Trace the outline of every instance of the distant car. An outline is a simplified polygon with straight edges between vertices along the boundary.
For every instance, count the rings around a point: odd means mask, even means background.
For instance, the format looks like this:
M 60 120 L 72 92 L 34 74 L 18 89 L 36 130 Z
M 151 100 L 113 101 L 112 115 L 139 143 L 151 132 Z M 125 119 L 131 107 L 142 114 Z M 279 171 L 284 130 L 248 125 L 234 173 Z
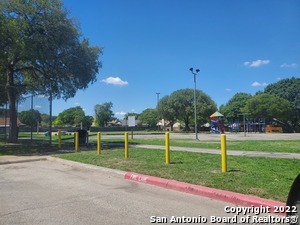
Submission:
M 72 135 L 72 133 L 67 131 L 61 131 L 61 134 L 64 135 Z
M 61 135 L 72 135 L 73 133 L 66 131 L 61 131 Z M 50 135 L 50 131 L 48 131 L 44 132 L 45 137 L 46 136 L 49 136 Z M 58 132 L 52 132 L 52 135 L 57 136 L 58 136 Z

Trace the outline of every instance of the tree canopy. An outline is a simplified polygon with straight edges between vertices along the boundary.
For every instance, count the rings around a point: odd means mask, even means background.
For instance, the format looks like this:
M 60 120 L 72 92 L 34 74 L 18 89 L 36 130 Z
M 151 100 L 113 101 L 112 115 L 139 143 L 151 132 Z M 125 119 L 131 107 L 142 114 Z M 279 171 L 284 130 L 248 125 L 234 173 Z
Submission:
M 294 104 L 294 106 L 298 106 L 300 108 L 300 98 L 300 78 L 299 78 L 291 77 L 293 78 L 289 78 L 280 80 L 277 82 L 269 85 L 265 87 L 264 93 L 268 93 L 269 94 L 278 96 L 287 100 Z
M 91 47 L 87 39 L 83 37 L 79 30 L 79 27 L 70 16 L 60 0 L 12 0 L 8 1 L 1 1 L 0 6 L 1 11 L 0 20 L 0 55 L 0 77 L 6 81 L 6 90 L 10 111 L 10 125 L 9 142 L 17 142 L 17 132 L 16 101 L 19 96 L 25 92 L 29 92 L 47 95 L 56 98 L 62 98 L 67 99 L 74 96 L 77 90 L 87 88 L 89 84 L 96 81 L 96 75 L 102 63 L 97 59 L 102 50 L 98 47 Z
M 165 119 L 175 122 L 175 120 L 183 121 L 185 124 L 185 129 L 190 131 L 190 126 L 191 122 L 194 122 L 194 89 L 182 89 L 174 92 L 169 96 L 166 96 L 161 99 L 158 104 L 158 111 L 162 114 Z M 217 110 L 216 103 L 207 95 L 204 92 L 197 90 L 196 93 L 197 118 L 197 124 L 202 124 L 209 121 L 209 116 Z
M 92 125 L 93 121 L 94 120 L 92 116 L 86 116 L 84 110 L 79 106 L 75 107 L 74 107 L 67 109 L 60 113 L 59 114 L 55 119 L 53 123 L 56 126 L 81 126 L 88 128 Z
M 267 120 L 271 120 L 275 118 L 282 121 L 287 121 L 290 119 L 292 110 L 291 109 L 291 103 L 288 101 L 284 99 L 277 96 L 272 95 L 263 93 L 264 94 L 259 94 L 248 100 L 245 106 L 242 110 L 243 112 L 247 113 L 251 113 L 251 116 L 255 118 L 266 118 Z
M 297 78 L 293 77 L 291 78 L 283 79 L 273 84 L 268 85 L 265 89 L 264 92 L 265 93 L 280 97 L 290 102 L 291 103 L 291 107 L 292 113 L 290 119 L 292 127 L 294 127 L 294 131 L 300 131 L 300 78 Z
M 155 127 L 157 123 L 159 118 L 158 116 L 157 109 L 153 109 L 150 108 L 146 109 L 139 115 L 139 118 L 142 123 L 142 124 L 146 124 L 151 127 Z
M 42 119 L 41 114 L 38 110 L 26 110 L 28 111 L 23 111 L 19 113 L 18 112 L 18 116 L 21 122 L 22 123 L 28 126 L 36 126 L 40 123 Z
M 112 112 L 113 103 L 111 102 L 106 102 L 102 104 L 99 104 L 95 105 L 94 109 L 95 113 L 95 123 L 99 126 L 107 126 L 108 122 L 110 122 L 114 117 L 113 110 Z
M 248 100 L 249 100 L 253 97 L 252 96 L 251 94 L 243 93 L 236 93 L 225 105 L 221 105 L 220 108 L 220 112 L 229 120 L 237 118 L 237 115 L 242 112 L 242 108 L 244 108 Z

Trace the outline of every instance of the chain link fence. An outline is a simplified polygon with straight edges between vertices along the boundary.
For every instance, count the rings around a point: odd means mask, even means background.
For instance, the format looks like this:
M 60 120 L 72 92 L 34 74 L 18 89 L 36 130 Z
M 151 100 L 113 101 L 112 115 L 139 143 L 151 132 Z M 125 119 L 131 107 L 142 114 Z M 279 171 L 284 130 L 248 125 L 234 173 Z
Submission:
M 50 113 L 50 107 L 51 103 L 48 96 L 42 95 L 30 95 L 26 96 L 22 96 L 20 100 L 18 100 L 17 105 L 17 113 L 18 135 L 18 141 L 24 143 L 22 142 L 35 143 L 51 143 L 52 139 L 50 134 L 51 128 L 51 123 L 52 119 Z M 6 142 L 8 139 L 10 124 L 9 107 L 7 103 L 0 106 L 0 141 Z

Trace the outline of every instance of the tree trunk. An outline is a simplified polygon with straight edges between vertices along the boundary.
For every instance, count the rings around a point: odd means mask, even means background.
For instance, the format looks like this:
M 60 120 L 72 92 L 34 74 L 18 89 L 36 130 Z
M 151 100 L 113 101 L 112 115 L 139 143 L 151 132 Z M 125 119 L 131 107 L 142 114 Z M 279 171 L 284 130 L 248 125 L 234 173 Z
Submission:
M 16 101 L 17 97 L 17 90 L 15 86 L 14 85 L 13 75 L 13 71 L 9 69 L 8 68 L 7 75 L 7 91 L 9 106 L 9 116 L 10 120 L 9 125 L 9 135 L 8 142 L 15 143 L 17 143 L 18 139 L 18 134 L 17 115 Z
M 188 133 L 190 130 L 189 124 L 189 120 L 187 119 L 185 119 L 184 122 L 185 124 L 185 128 Z

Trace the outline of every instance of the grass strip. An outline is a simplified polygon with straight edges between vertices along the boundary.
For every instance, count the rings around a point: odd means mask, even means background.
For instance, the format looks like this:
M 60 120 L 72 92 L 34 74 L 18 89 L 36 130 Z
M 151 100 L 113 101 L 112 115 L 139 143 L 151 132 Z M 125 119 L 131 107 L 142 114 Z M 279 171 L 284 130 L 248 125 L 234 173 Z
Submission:
M 300 140 L 271 140 L 273 141 L 267 140 L 247 140 L 237 141 L 227 140 L 227 149 L 232 150 L 256 151 L 267 152 L 275 152 L 296 153 L 300 153 Z M 185 139 L 180 139 L 172 140 L 171 138 L 170 143 L 171 146 L 188 147 L 199 148 L 220 149 L 220 141 L 201 141 Z M 165 145 L 164 139 L 129 139 L 129 144 L 139 144 L 160 145 Z M 103 142 L 124 142 L 124 139 L 116 138 L 112 138 L 108 139 L 103 139 Z M 96 142 L 92 138 L 90 142 Z
M 95 151 L 84 151 L 77 153 L 73 153 L 56 155 L 57 157 L 93 165 L 133 172 L 169 179 L 221 189 L 260 197 L 285 202 L 291 185 L 296 176 L 300 173 L 300 160 L 294 159 L 278 159 L 238 156 L 228 156 L 228 173 L 221 173 L 221 161 L 220 156 L 216 155 L 190 152 L 171 152 L 171 164 L 166 165 L 164 159 L 164 151 L 160 150 L 140 149 L 130 149 L 128 160 L 124 159 L 124 149 L 108 150 L 102 151 L 102 155 L 96 155 Z

